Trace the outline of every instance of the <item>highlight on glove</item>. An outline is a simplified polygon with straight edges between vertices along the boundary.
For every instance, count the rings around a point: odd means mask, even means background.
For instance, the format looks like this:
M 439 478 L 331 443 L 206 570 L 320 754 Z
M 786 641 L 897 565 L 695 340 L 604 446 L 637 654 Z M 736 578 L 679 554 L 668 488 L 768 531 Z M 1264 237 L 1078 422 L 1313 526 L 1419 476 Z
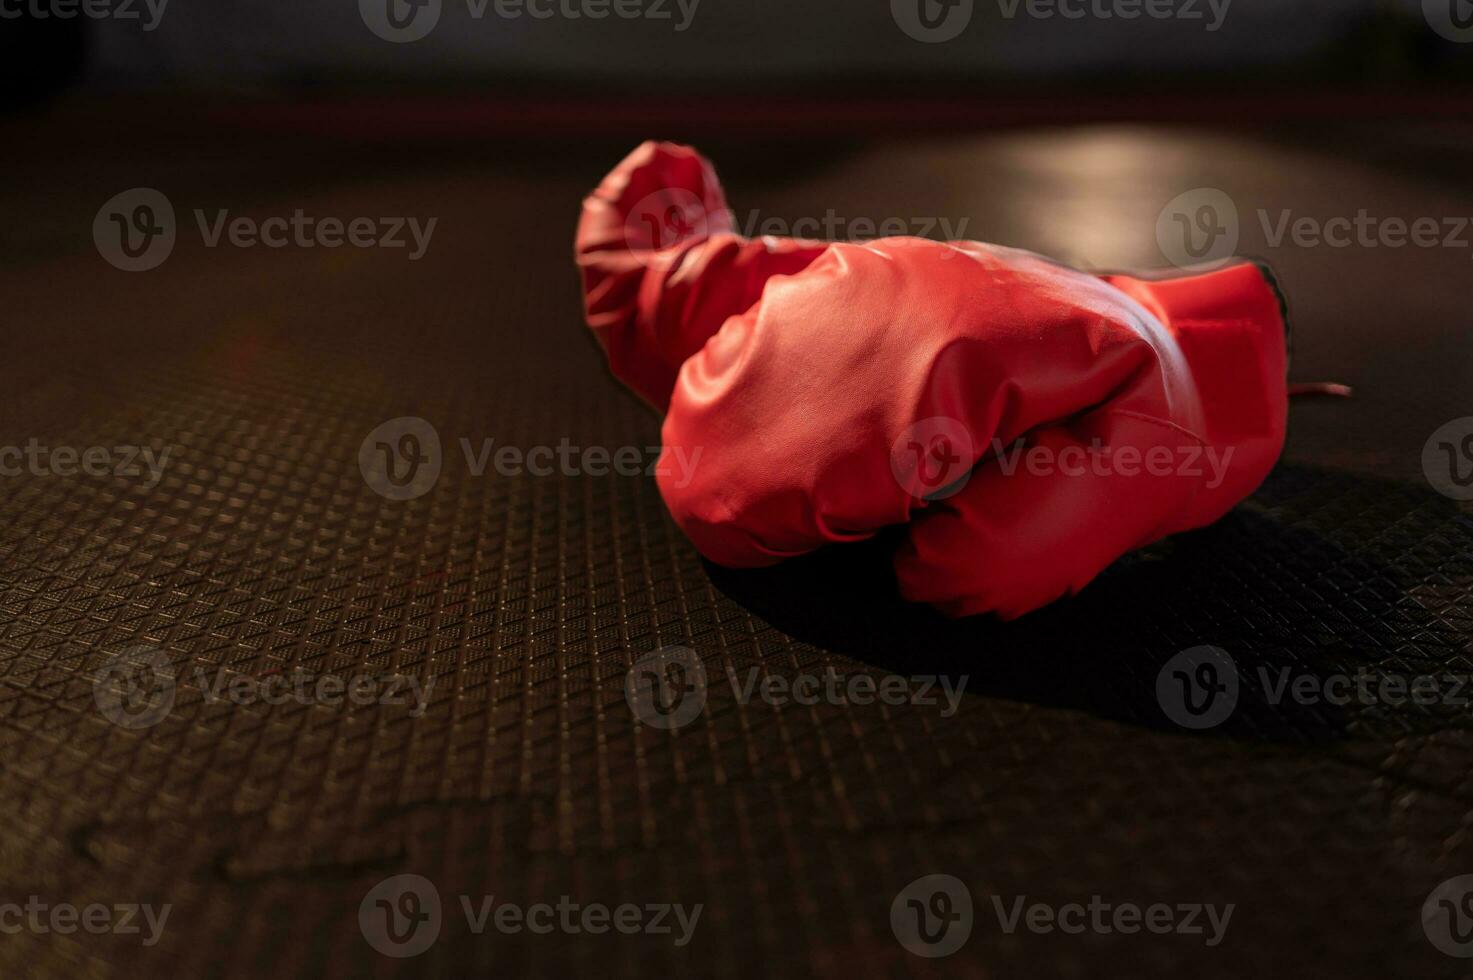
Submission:
M 620 163 L 585 201 L 575 243 L 587 320 L 617 377 L 663 414 L 664 454 L 702 452 L 693 479 L 656 478 L 674 520 L 708 559 L 730 567 L 766 566 L 832 543 L 861 540 L 897 523 L 909 528 L 893 562 L 902 595 L 956 617 L 989 612 L 1011 619 L 1080 590 L 1119 556 L 1151 542 L 1216 521 L 1261 484 L 1282 452 L 1287 420 L 1287 318 L 1281 294 L 1268 268 L 1247 260 L 1163 278 L 1087 274 L 1020 250 L 971 241 L 943 242 L 904 237 L 855 243 L 738 236 L 712 166 L 689 147 L 647 141 Z

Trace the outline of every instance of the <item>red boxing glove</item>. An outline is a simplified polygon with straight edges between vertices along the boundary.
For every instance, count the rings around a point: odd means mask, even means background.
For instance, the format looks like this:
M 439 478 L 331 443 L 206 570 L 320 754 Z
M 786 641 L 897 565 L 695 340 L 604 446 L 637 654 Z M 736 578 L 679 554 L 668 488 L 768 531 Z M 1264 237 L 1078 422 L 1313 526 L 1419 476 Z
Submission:
M 1251 261 L 1163 280 L 1088 275 L 1022 251 L 980 243 L 890 237 L 862 244 L 737 236 L 712 167 L 689 147 L 647 142 L 626 158 L 585 202 L 576 242 L 588 320 L 618 377 L 665 414 L 658 486 L 675 520 L 706 557 L 728 567 L 760 567 L 835 542 L 865 539 L 890 524 L 910 524 L 894 563 L 902 595 L 956 616 L 993 612 L 1010 619 L 1078 591 L 1122 554 L 1168 535 L 1212 523 L 1260 485 L 1283 450 L 1287 412 L 1287 325 L 1281 296 L 1268 272 Z

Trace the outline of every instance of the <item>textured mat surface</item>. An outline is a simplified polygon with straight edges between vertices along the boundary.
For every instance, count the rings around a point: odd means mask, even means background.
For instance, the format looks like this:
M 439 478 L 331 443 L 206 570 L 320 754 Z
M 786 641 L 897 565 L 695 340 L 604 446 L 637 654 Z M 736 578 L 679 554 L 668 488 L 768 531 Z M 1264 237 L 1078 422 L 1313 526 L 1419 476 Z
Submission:
M 1178 192 L 1226 185 L 1245 213 L 1244 246 L 1277 262 L 1297 307 L 1296 377 L 1356 382 L 1356 402 L 1296 404 L 1287 459 L 1259 494 L 1219 525 L 1123 560 L 1079 598 L 1013 624 L 945 621 L 895 600 L 882 540 L 753 573 L 709 568 L 670 524 L 649 476 L 472 472 L 484 446 L 654 447 L 659 423 L 609 378 L 579 322 L 568 244 L 578 199 L 625 147 L 464 145 L 430 152 L 294 138 L 103 134 L 87 161 L 64 126 L 15 124 L 0 277 L 9 365 L 0 399 L 0 446 L 168 448 L 162 476 L 25 474 L 4 478 L 0 511 L 0 899 L 172 907 L 159 937 L 23 929 L 0 942 L 5 976 L 777 975 L 946 976 L 1463 976 L 1468 961 L 1441 954 L 1423 930 L 1422 905 L 1440 881 L 1473 872 L 1468 706 L 1276 700 L 1277 678 L 1473 675 L 1473 517 L 1422 478 L 1422 447 L 1435 428 L 1468 412 L 1467 252 L 1274 249 L 1254 240 L 1257 208 L 1331 214 L 1347 200 L 1403 216 L 1473 213 L 1465 185 L 1398 164 L 1276 140 L 1152 129 L 1043 132 L 802 151 L 806 166 L 781 174 L 715 144 L 735 205 L 778 217 L 924 215 L 970 221 L 963 233 L 1111 267 L 1155 263 L 1155 215 Z M 206 247 L 194 210 L 250 215 L 437 216 L 430 250 Z M 1004 931 L 993 908 L 1019 897 L 1047 904 L 1234 905 L 1224 936 Z M 703 906 L 689 944 L 672 935 L 474 930 L 461 905 L 500 902 Z M 162 189 L 180 217 L 174 254 L 152 272 L 125 274 L 101 261 L 90 235 L 101 202 L 134 185 Z M 891 905 L 910 882 L 933 873 L 964 882 L 975 908 L 970 940 L 944 960 L 914 956 L 892 932 Z M 829 668 L 846 677 L 933 676 L 965 689 L 957 704 L 742 701 L 750 678 L 824 678 Z M 441 443 L 439 480 L 420 497 L 391 501 L 367 485 L 358 454 L 370 431 L 404 415 L 426 419 Z M 671 645 L 691 649 L 708 677 L 703 710 L 682 728 L 654 728 L 630 709 L 625 680 L 640 657 Z M 1240 681 L 1234 711 L 1214 728 L 1193 732 L 1173 721 L 1157 682 L 1180 652 L 1209 644 L 1228 652 Z M 437 938 L 413 959 L 381 955 L 365 936 L 375 886 L 401 873 L 423 876 L 441 900 Z M 426 704 L 243 701 L 219 691 L 301 675 L 379 681 L 401 674 L 429 692 Z M 153 689 L 97 683 L 101 670 L 156 653 Z M 431 913 L 394 895 L 390 911 Z

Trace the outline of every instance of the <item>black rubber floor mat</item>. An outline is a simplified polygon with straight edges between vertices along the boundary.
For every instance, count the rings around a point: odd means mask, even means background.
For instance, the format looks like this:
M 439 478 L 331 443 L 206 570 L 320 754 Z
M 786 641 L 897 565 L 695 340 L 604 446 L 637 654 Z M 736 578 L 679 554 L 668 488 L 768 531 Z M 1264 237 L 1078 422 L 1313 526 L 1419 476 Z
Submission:
M 0 902 L 169 906 L 167 922 L 125 934 L 28 928 L 0 940 L 4 976 L 628 975 L 1013 976 L 1458 976 L 1465 961 L 1440 952 L 1431 936 L 1457 946 L 1458 892 L 1433 889 L 1473 869 L 1467 692 L 1473 624 L 1473 517 L 1404 472 L 1446 406 L 1399 402 L 1384 384 L 1345 406 L 1296 405 L 1291 454 L 1260 492 L 1218 525 L 1127 557 L 1078 597 L 1015 622 L 951 621 L 897 601 L 884 538 L 750 573 L 707 566 L 671 524 L 646 471 L 659 422 L 610 380 L 580 324 L 567 250 L 576 197 L 609 161 L 547 157 L 547 173 L 443 164 L 390 177 L 344 150 L 357 167 L 336 183 L 329 151 L 302 176 L 221 185 L 268 210 L 290 191 L 332 212 L 445 215 L 426 261 L 342 253 L 214 253 L 184 236 L 164 267 L 133 278 L 81 253 L 0 269 L 18 331 L 10 349 L 19 383 L 0 399 L 3 443 L 170 453 L 156 480 L 140 453 L 136 473 L 7 478 L 0 508 Z M 488 450 L 629 448 L 639 474 L 514 471 Z M 438 465 L 438 478 L 398 489 L 364 478 L 380 442 L 408 433 Z M 1335 361 L 1313 267 L 1300 316 L 1302 368 L 1334 377 Z M 881 169 L 922 173 L 1013 146 L 917 149 Z M 568 907 L 550 935 L 481 918 L 491 908 Z M 1442 339 L 1409 355 L 1401 371 L 1448 369 Z M 1206 167 L 1218 150 L 1182 138 L 1180 157 Z M 180 212 L 211 191 L 178 175 Z M 1029 244 L 1024 228 L 986 236 Z M 82 213 L 109 195 L 88 186 Z

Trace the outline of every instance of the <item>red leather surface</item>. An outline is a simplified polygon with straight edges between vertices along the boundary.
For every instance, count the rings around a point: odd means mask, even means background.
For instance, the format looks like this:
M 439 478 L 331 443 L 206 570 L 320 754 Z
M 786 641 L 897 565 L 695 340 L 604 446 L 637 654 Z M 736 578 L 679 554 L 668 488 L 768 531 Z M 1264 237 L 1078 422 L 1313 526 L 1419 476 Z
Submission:
M 708 559 L 736 568 L 766 565 L 836 542 L 865 539 L 888 525 L 910 524 L 894 565 L 902 594 L 956 616 L 993 612 L 1010 619 L 1077 591 L 1120 555 L 1165 536 L 1214 522 L 1262 482 L 1283 449 L 1287 411 L 1285 326 L 1276 292 L 1251 262 L 1158 280 L 1085 274 L 1023 251 L 980 243 L 888 238 L 861 244 L 737 236 L 712 166 L 688 147 L 647 142 L 626 157 L 585 202 L 576 242 L 588 322 L 606 351 L 614 374 L 665 414 L 659 488 L 675 520 Z

